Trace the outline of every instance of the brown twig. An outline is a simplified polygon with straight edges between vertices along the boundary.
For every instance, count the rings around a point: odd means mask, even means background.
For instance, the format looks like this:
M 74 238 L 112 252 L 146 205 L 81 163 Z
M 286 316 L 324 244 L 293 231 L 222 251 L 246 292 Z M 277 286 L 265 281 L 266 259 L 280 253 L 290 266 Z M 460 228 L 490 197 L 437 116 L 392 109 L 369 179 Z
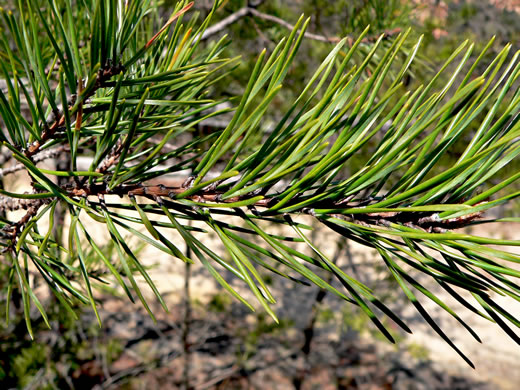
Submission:
M 152 199 L 168 197 L 175 198 L 187 190 L 186 186 L 174 187 L 167 187 L 163 185 L 152 185 L 148 186 L 142 185 L 122 185 L 111 190 L 104 184 L 96 184 L 89 187 L 69 190 L 69 196 L 77 196 L 84 197 L 94 195 L 108 195 L 131 196 L 142 196 Z M 187 196 L 186 198 L 197 202 L 231 203 L 246 199 L 246 198 L 237 196 L 226 199 L 220 199 L 222 193 L 208 190 L 202 190 L 195 194 Z M 261 207 L 267 206 L 270 199 L 263 199 L 258 201 L 255 205 Z
M 429 232 L 443 233 L 453 229 L 458 229 L 466 226 L 475 220 L 481 218 L 483 212 L 476 212 L 453 218 L 441 220 L 438 213 L 401 212 L 384 212 L 380 213 L 374 213 L 360 214 L 356 215 L 353 219 L 358 222 L 389 227 L 392 223 L 396 223 Z
M 201 203 L 225 204 L 248 200 L 255 195 L 236 196 L 222 200 L 222 193 L 211 188 L 202 189 L 196 193 L 182 196 L 188 189 L 184 186 L 146 185 L 137 184 L 132 186 L 124 184 L 111 189 L 104 183 L 95 183 L 81 188 L 64 188 L 70 197 L 80 197 L 114 195 L 136 197 L 134 196 L 144 197 L 155 201 L 160 198 L 185 199 Z M 412 212 L 388 212 L 357 214 L 337 214 L 331 211 L 330 215 L 357 223 L 367 225 L 388 227 L 393 223 L 409 226 L 431 232 L 441 232 L 445 230 L 457 229 L 466 226 L 482 216 L 482 212 L 470 213 L 459 217 L 441 220 L 438 213 Z M 331 209 L 337 208 L 339 212 L 346 208 L 357 207 L 359 203 L 353 204 L 338 202 L 321 202 L 317 207 Z M 277 200 L 275 195 L 258 200 L 249 207 L 269 207 L 275 205 Z M 40 199 L 35 200 L 23 200 L 18 208 L 29 208 L 33 205 L 42 204 Z M 15 207 L 16 201 L 9 203 L 4 199 L 4 210 L 11 210 Z M 300 211 L 315 217 L 314 208 L 306 208 Z M 0 210 L 3 208 L 0 200 Z M 52 198 L 42 200 L 47 201 Z
M 182 198 L 201 203 L 218 203 L 222 204 L 233 203 L 249 199 L 255 195 L 237 196 L 222 200 L 222 193 L 211 188 L 204 189 L 184 197 L 180 196 L 188 189 L 185 185 L 169 187 L 162 185 L 122 185 L 111 190 L 104 184 L 95 184 L 88 188 L 73 189 L 69 191 L 69 195 L 85 197 L 92 195 L 142 196 L 154 200 L 162 198 L 170 198 L 174 200 Z M 357 224 L 388 227 L 393 223 L 408 226 L 425 231 L 442 233 L 447 231 L 464 227 L 482 216 L 483 212 L 476 212 L 450 219 L 441 220 L 438 213 L 402 212 L 383 212 L 379 213 L 353 214 L 329 214 L 344 219 L 348 219 Z M 343 202 L 330 203 L 326 202 L 321 202 L 318 207 L 322 208 L 342 210 L 346 208 L 357 207 L 359 203 L 351 204 Z M 258 201 L 248 207 L 269 207 L 276 204 L 276 197 L 267 197 Z M 305 208 L 300 212 L 315 216 L 314 208 Z
M 53 138 L 55 134 L 59 127 L 63 126 L 65 119 L 64 115 L 58 114 L 56 119 L 50 126 L 46 125 L 44 131 L 43 131 L 40 139 L 35 141 L 27 147 L 24 152 L 25 156 L 30 159 L 36 154 L 39 153 L 40 149 L 45 143 Z
M 200 203 L 207 203 L 220 204 L 233 203 L 250 199 L 255 195 L 237 196 L 222 200 L 222 193 L 210 188 L 202 189 L 196 193 L 182 196 L 188 189 L 184 186 L 167 187 L 161 184 L 157 185 L 121 185 L 113 189 L 109 189 L 106 183 L 95 183 L 91 185 L 78 188 L 64 188 L 70 197 L 81 197 L 96 196 L 101 200 L 107 195 L 129 196 L 133 197 L 137 196 L 144 197 L 157 202 L 162 198 L 169 198 L 175 201 L 182 198 Z M 483 212 L 476 212 L 454 218 L 441 220 L 438 213 L 402 212 L 389 212 L 358 214 L 336 214 L 332 212 L 328 214 L 336 217 L 349 220 L 358 225 L 391 227 L 392 224 L 398 224 L 429 232 L 441 233 L 467 226 L 477 219 L 481 218 Z M 42 205 L 51 202 L 54 197 L 44 199 L 24 200 L 13 200 L 6 198 L 0 198 L 0 210 L 8 210 L 24 208 L 28 210 L 25 216 L 18 222 L 2 229 L 15 240 L 23 227 L 38 211 Z M 340 211 L 357 205 L 340 202 L 321 202 L 319 208 L 336 208 Z M 252 208 L 261 207 L 269 207 L 276 204 L 276 196 L 261 199 L 247 206 Z M 301 212 L 317 217 L 327 225 L 331 224 L 317 216 L 313 208 L 304 208 Z

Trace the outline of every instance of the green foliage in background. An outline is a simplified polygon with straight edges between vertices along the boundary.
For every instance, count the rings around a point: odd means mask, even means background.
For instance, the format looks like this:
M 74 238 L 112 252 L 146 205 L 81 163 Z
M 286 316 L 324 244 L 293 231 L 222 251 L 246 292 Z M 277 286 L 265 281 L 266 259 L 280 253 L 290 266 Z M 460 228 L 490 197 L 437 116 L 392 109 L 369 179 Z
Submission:
M 333 44 L 345 36 L 354 40 L 370 25 L 368 36 L 375 40 L 379 35 L 387 33 L 391 36 L 399 29 L 405 29 L 412 25 L 412 7 L 405 2 L 376 0 L 368 2 L 363 0 L 330 2 L 318 0 L 307 0 L 299 2 L 269 0 L 267 1 L 223 1 L 213 19 L 217 23 L 236 14 L 248 6 L 260 12 L 259 14 L 249 14 L 216 33 L 213 37 L 221 37 L 225 35 L 231 38 L 233 44 L 226 47 L 224 54 L 230 57 L 240 56 L 242 61 L 239 68 L 216 85 L 216 90 L 223 94 L 236 95 L 240 94 L 246 84 L 255 65 L 258 53 L 265 47 L 270 51 L 274 50 L 276 44 L 290 32 L 290 27 L 302 13 L 312 16 L 306 31 L 329 41 L 319 40 L 312 38 L 302 40 L 296 56 L 296 62 L 291 68 L 291 77 L 284 80 L 284 87 L 274 99 L 274 105 L 279 109 L 271 109 L 263 116 L 268 120 L 279 120 L 290 107 L 308 81 L 308 75 L 313 73 L 330 51 Z M 370 45 L 361 45 L 353 54 L 351 61 L 355 63 L 362 63 L 370 49 Z M 413 45 L 412 39 L 404 43 L 400 55 L 404 56 Z M 367 68 L 371 70 L 376 67 L 379 53 L 375 53 Z M 265 18 L 266 15 L 275 17 L 286 22 L 285 26 Z M 390 40 L 384 39 L 380 47 L 385 47 L 391 44 Z M 411 32 L 414 37 L 420 36 L 418 29 Z M 420 60 L 421 67 L 427 67 L 424 61 Z M 341 50 L 341 56 L 346 54 Z
M 339 40 L 313 72 L 306 72 L 306 83 L 267 131 L 263 122 L 291 78 L 309 20 L 301 17 L 286 37 L 258 55 L 245 88 L 234 96 L 221 97 L 216 86 L 226 79 L 241 60 L 225 58 L 226 37 L 202 44 L 202 36 L 220 5 L 217 1 L 205 19 L 198 22 L 191 3 L 179 0 L 167 20 L 162 23 L 157 2 L 112 0 L 54 1 L 20 0 L 15 8 L 1 11 L 0 67 L 7 86 L 0 94 L 1 142 L 8 153 L 31 178 L 29 193 L 0 189 L 2 262 L 7 268 L 7 303 L 15 292 L 21 296 L 28 332 L 32 334 L 31 308 L 35 307 L 49 326 L 45 305 L 34 291 L 35 280 L 43 280 L 59 303 L 73 314 L 76 303 L 90 305 L 99 319 L 94 291 L 96 283 L 112 278 L 132 302 L 139 301 L 154 316 L 135 276 L 139 274 L 164 308 L 168 310 L 150 275 L 124 236 L 129 234 L 182 262 L 200 262 L 228 293 L 251 309 L 260 308 L 276 320 L 272 305 L 276 301 L 260 271 L 268 271 L 301 284 L 314 284 L 360 308 L 386 339 L 395 341 L 386 324 L 392 323 L 410 333 L 404 321 L 378 298 L 378 293 L 346 273 L 310 237 L 311 226 L 299 217 L 305 215 L 320 223 L 321 228 L 377 251 L 388 272 L 423 318 L 465 360 L 472 365 L 424 309 L 416 295 L 425 296 L 456 319 L 478 341 L 478 336 L 462 318 L 419 281 L 416 275 L 425 275 L 475 315 L 497 323 L 516 343 L 520 340 L 512 328 L 520 326 L 520 321 L 493 300 L 493 293 L 520 299 L 518 255 L 509 249 L 519 241 L 475 236 L 458 229 L 476 224 L 519 222 L 517 218 L 488 218 L 484 213 L 519 197 L 512 184 L 520 177 L 518 170 L 494 180 L 520 153 L 520 126 L 519 53 L 513 54 L 508 44 L 486 62 L 492 41 L 478 51 L 467 41 L 456 47 L 436 74 L 420 86 L 406 82 L 422 42 L 407 29 L 394 36 L 370 36 L 368 27 L 357 36 Z M 36 164 L 44 154 L 68 156 L 67 169 L 47 169 Z M 61 206 L 66 212 L 67 233 L 61 241 L 54 232 L 54 213 Z M 203 135 L 195 129 L 212 117 L 226 117 L 226 127 Z M 249 289 L 256 300 L 247 299 L 223 276 L 229 272 Z M 115 257 L 106 252 L 97 235 L 101 227 L 113 244 Z M 449 155 L 456 143 L 469 135 L 469 141 L 454 161 Z M 217 251 L 206 238 L 211 232 L 225 249 Z M 328 272 L 341 284 L 341 288 L 319 276 Z M 171 173 L 183 178 L 174 186 L 164 178 Z M 295 249 L 294 242 L 304 244 L 313 254 Z M 175 243 L 183 240 L 190 255 Z M 23 208 L 22 216 L 7 212 Z M 280 225 L 287 233 L 272 233 Z

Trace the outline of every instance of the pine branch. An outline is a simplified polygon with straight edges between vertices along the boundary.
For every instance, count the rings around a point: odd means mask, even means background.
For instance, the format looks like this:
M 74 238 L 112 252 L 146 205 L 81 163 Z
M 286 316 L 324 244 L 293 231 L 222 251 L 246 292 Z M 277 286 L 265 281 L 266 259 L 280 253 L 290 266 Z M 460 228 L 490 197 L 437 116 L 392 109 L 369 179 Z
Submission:
M 7 92 L 0 91 L 1 141 L 21 165 L 1 171 L 4 175 L 23 166 L 32 178 L 32 194 L 19 194 L 1 190 L 0 210 L 27 209 L 20 221 L 2 220 L 1 247 L 17 278 L 11 278 L 10 288 L 18 287 L 24 299 L 27 326 L 31 334 L 30 306 L 35 305 L 46 321 L 45 312 L 26 277 L 30 261 L 65 306 L 75 299 L 97 310 L 91 279 L 100 277 L 92 265 L 101 263 L 131 300 L 137 299 L 154 316 L 133 274 L 140 274 L 164 308 L 165 302 L 125 237 L 128 233 L 186 264 L 198 260 L 226 291 L 251 309 L 253 305 L 235 290 L 221 274 L 224 269 L 249 288 L 259 305 L 276 321 L 272 305 L 275 300 L 259 269 L 269 271 L 303 285 L 310 283 L 359 307 L 390 342 L 395 340 L 379 317 L 385 316 L 407 333 L 411 329 L 377 297 L 375 292 L 341 268 L 306 234 L 313 228 L 297 220 L 302 213 L 313 217 L 321 226 L 378 252 L 388 272 L 423 318 L 471 366 L 470 362 L 422 307 L 414 292 L 418 291 L 456 319 L 478 341 L 478 336 L 444 301 L 414 279 L 414 273 L 426 275 L 473 313 L 489 320 L 504 319 L 520 328 L 520 321 L 488 297 L 494 293 L 520 298 L 519 272 L 507 263 L 520 263 L 520 256 L 508 249 L 519 241 L 475 236 L 458 230 L 463 227 L 491 221 L 481 219 L 486 211 L 520 197 L 511 187 L 520 177 L 517 171 L 506 177 L 500 172 L 520 155 L 520 93 L 516 82 L 520 74 L 520 53 L 509 58 L 509 44 L 487 66 L 481 67 L 492 41 L 470 65 L 473 46 L 464 42 L 425 86 L 413 87 L 403 81 L 416 57 L 422 37 L 408 50 L 409 30 L 382 45 L 385 35 L 372 39 L 366 28 L 356 40 L 346 37 L 337 42 L 281 118 L 265 133 L 263 127 L 268 110 L 277 104 L 305 34 L 309 21 L 301 17 L 293 26 L 248 6 L 211 29 L 210 20 L 220 5 L 217 1 L 205 21 L 181 20 L 193 4 L 181 0 L 163 27 L 152 24 L 155 2 L 140 7 L 139 2 L 97 2 L 93 11 L 65 0 L 65 10 L 33 8 L 32 1 L 15 16 L 1 11 L 8 29 L 0 33 L 11 46 L 0 47 L 0 57 L 11 59 L 2 69 L 7 78 Z M 243 93 L 227 102 L 237 107 L 219 109 L 221 100 L 211 94 L 236 66 L 238 60 L 221 59 L 226 40 L 201 46 L 201 39 L 248 15 L 290 27 L 290 35 L 270 52 L 261 52 Z M 58 206 L 68 210 L 69 242 L 56 242 L 53 215 Z M 93 239 L 86 217 L 104 225 L 118 262 Z M 70 169 L 48 170 L 35 164 L 59 151 L 70 154 Z M 205 134 L 193 132 L 201 122 L 226 113 L 224 129 Z M 168 228 L 190 248 L 188 255 L 162 233 Z M 225 250 L 215 250 L 200 236 L 212 232 Z M 446 156 L 462 140 L 464 149 L 455 163 Z M 77 169 L 80 153 L 92 160 L 86 171 Z M 466 301 L 456 290 L 468 291 L 483 311 Z M 517 340 L 506 321 L 500 320 L 497 325 Z M 333 284 L 315 272 L 318 268 L 340 283 Z M 283 226 L 291 233 L 271 233 L 272 226 Z M 165 176 L 172 173 L 182 178 L 172 185 Z M 29 114 L 22 114 L 21 99 L 27 100 Z M 296 242 L 306 246 L 313 255 L 292 246 Z M 119 202 L 106 203 L 108 195 L 119 195 Z M 39 221 L 49 215 L 48 225 Z M 451 74 L 442 81 L 447 68 Z

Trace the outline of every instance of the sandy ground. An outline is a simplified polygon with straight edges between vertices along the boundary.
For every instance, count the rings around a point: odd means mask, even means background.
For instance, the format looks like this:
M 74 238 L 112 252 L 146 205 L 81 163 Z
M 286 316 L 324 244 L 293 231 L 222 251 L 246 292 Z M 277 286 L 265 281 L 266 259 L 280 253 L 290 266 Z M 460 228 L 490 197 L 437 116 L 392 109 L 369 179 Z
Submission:
M 475 363 L 476 369 L 472 370 L 422 319 L 399 291 L 394 291 L 396 298 L 392 308 L 399 311 L 413 331 L 413 335 L 402 334 L 401 344 L 420 345 L 429 349 L 429 357 L 439 369 L 449 374 L 462 376 L 491 383 L 498 389 L 510 390 L 517 389 L 520 382 L 520 347 L 505 334 L 497 325 L 476 316 L 464 308 L 449 295 L 437 289 L 440 298 L 451 307 L 478 333 L 482 340 L 481 345 L 451 316 L 426 298 L 421 301 L 432 317 L 464 353 Z M 318 228 L 312 240 L 330 257 L 337 256 L 338 263 L 345 271 L 378 291 L 388 289 L 388 274 L 375 253 L 368 249 L 355 243 L 348 243 L 348 250 L 344 246 L 338 253 L 338 243 L 341 238 L 325 228 Z M 138 255 L 143 264 L 150 267 L 150 275 L 169 305 L 179 304 L 183 298 L 185 263 L 147 245 Z M 274 308 L 280 318 L 287 318 L 294 322 L 295 327 L 304 328 L 317 289 L 297 285 L 274 275 L 273 292 L 278 301 Z M 196 263 L 191 268 L 190 292 L 192 301 L 207 303 L 221 288 L 200 264 Z M 520 239 L 520 224 L 511 223 L 494 226 L 473 227 L 472 234 L 503 238 Z M 338 326 L 345 303 L 329 295 L 324 303 L 336 314 L 335 323 L 320 327 L 320 332 L 326 332 L 330 341 L 339 338 Z M 85 221 L 98 244 L 106 242 L 108 235 L 105 227 L 85 217 Z M 495 296 L 496 301 L 516 317 L 520 319 L 520 303 L 511 298 Z M 232 278 L 226 277 L 241 294 L 254 303 L 254 298 L 249 290 Z M 163 230 L 164 235 L 182 250 L 186 250 L 183 240 L 173 232 Z M 222 254 L 222 244 L 212 236 L 205 235 L 204 242 Z M 434 283 L 423 279 L 426 288 L 435 288 Z M 135 247 L 137 240 L 129 235 L 128 242 Z M 145 295 L 153 299 L 151 292 L 144 286 Z M 310 223 L 309 219 L 302 218 L 303 222 Z
M 413 331 L 412 336 L 401 331 L 402 340 L 400 345 L 419 345 L 425 347 L 436 368 L 446 373 L 492 384 L 495 389 L 516 390 L 520 381 L 520 347 L 504 332 L 495 324 L 478 317 L 463 307 L 448 294 L 436 288 L 434 283 L 418 275 L 414 274 L 428 288 L 433 289 L 443 301 L 462 317 L 482 339 L 482 344 L 478 343 L 453 317 L 427 299 L 420 299 L 424 307 L 452 340 L 475 364 L 476 370 L 471 369 L 429 326 L 399 292 L 395 292 L 398 297 L 392 307 L 402 313 L 403 318 Z M 388 275 L 375 253 L 361 245 L 350 243 L 348 252 L 344 249 L 339 253 L 338 264 L 344 269 L 378 291 L 378 285 L 384 292 Z M 312 302 L 316 293 L 316 289 L 295 285 L 284 280 L 277 280 L 274 289 L 274 296 L 279 300 L 275 307 L 276 313 L 282 318 L 290 318 L 296 328 L 304 328 Z M 184 264 L 175 259 L 159 255 L 149 247 L 141 254 L 148 264 L 157 264 L 151 273 L 161 292 L 165 293 L 170 302 L 177 302 L 183 298 L 184 274 Z M 220 288 L 199 264 L 192 266 L 191 291 L 191 299 L 204 303 L 209 301 Z M 472 233 L 477 235 L 513 238 L 520 238 L 520 224 L 511 224 L 506 225 L 474 228 Z M 320 332 L 326 332 L 329 340 L 336 340 L 339 336 L 338 328 L 341 318 L 339 314 L 345 306 L 344 302 L 329 294 L 325 303 L 337 315 L 335 322 L 321 327 Z M 338 238 L 333 232 L 320 228 L 314 240 L 331 258 L 336 252 Z M 496 302 L 520 319 L 520 303 L 510 298 L 495 296 Z M 252 298 L 247 289 L 239 285 L 235 280 L 233 284 L 245 297 Z M 214 248 L 222 245 L 213 241 Z M 178 241 L 180 248 L 183 242 Z M 471 303 L 471 297 L 466 296 Z
M 422 300 L 431 315 L 447 333 L 461 350 L 475 363 L 476 370 L 469 368 L 465 364 L 451 348 L 432 332 L 428 325 L 423 322 L 419 321 L 413 325 L 414 334 L 406 338 L 411 342 L 416 342 L 425 346 L 431 351 L 430 356 L 440 367 L 453 374 L 462 375 L 496 384 L 497 389 L 517 390 L 520 386 L 520 347 L 501 329 L 497 325 L 475 315 L 463 308 L 450 295 L 441 293 L 441 298 L 461 316 L 481 338 L 482 344 L 478 343 L 457 321 L 430 301 Z M 510 223 L 501 226 L 475 227 L 471 233 L 482 236 L 520 240 L 520 224 Z M 520 302 L 508 297 L 499 296 L 495 294 L 493 298 L 497 303 L 517 318 L 520 318 Z M 518 251 L 518 248 L 511 248 L 511 251 Z M 509 265 L 514 268 L 518 268 L 518 265 Z

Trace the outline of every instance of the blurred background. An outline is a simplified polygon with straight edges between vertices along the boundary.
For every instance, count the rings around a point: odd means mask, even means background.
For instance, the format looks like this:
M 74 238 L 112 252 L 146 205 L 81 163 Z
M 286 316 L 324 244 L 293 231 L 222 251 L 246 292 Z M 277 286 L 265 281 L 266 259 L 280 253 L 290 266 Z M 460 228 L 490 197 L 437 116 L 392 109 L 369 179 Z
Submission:
M 397 311 L 403 305 L 401 315 L 415 332 L 407 337 L 395 329 L 396 346 L 388 344 L 362 313 L 313 286 L 302 286 L 271 275 L 264 275 L 279 301 L 275 309 L 281 321 L 277 325 L 261 311 L 253 313 L 219 289 L 210 276 L 197 266 L 187 267 L 162 258 L 149 248 L 138 249 L 171 309 L 169 314 L 156 307 L 158 322 L 154 323 L 142 307 L 132 304 L 112 291 L 98 292 L 104 326 L 99 329 L 94 315 L 88 308 L 80 312 L 80 321 L 75 320 L 54 301 L 45 302 L 53 328 L 48 330 L 38 316 L 34 316 L 35 341 L 29 339 L 23 317 L 23 305 L 12 307 L 9 326 L 0 321 L 0 387 L 32 389 L 284 389 L 468 389 L 517 389 L 520 382 L 520 349 L 494 325 L 480 322 L 471 315 L 462 316 L 482 336 L 483 344 L 478 344 L 463 330 L 451 326 L 454 322 L 446 313 L 425 304 L 432 316 L 475 363 L 477 370 L 471 370 L 408 306 L 376 255 L 363 247 L 332 237 L 317 229 L 313 239 L 326 245 L 340 265 L 370 287 L 376 287 L 384 302 Z M 239 96 L 247 82 L 258 53 L 265 47 L 269 52 L 287 34 L 302 13 L 312 17 L 309 29 L 282 91 L 270 109 L 262 125 L 267 132 L 299 93 L 312 73 L 340 38 L 347 36 L 354 40 L 370 24 L 367 44 L 352 61 L 360 61 L 372 42 L 383 33 L 386 45 L 400 32 L 410 29 L 409 49 L 423 35 L 423 42 L 418 59 L 405 80 L 410 87 L 427 83 L 458 46 L 467 39 L 475 43 L 474 57 L 495 36 L 494 42 L 481 66 L 485 67 L 508 42 L 513 45 L 512 54 L 520 48 L 520 1 L 516 0 L 291 0 L 229 0 L 223 2 L 212 27 L 204 37 L 205 44 L 227 35 L 230 41 L 225 54 L 229 57 L 242 56 L 243 63 L 227 78 L 216 84 L 211 93 L 216 96 Z M 7 275 L 0 261 L 0 312 L 5 314 Z M 226 124 L 226 118 L 204 122 L 197 131 L 203 132 L 219 131 Z M 517 226 L 512 225 L 484 234 L 514 239 Z M 212 7 L 212 0 L 197 0 L 194 8 L 204 16 Z M 162 3 L 163 15 L 168 16 L 174 1 L 168 0 Z M 498 211 L 504 215 L 515 213 L 517 206 L 511 205 Z M 504 168 L 504 173 L 519 169 L 517 162 Z M 1 6 L 14 7 L 13 0 L 0 0 Z M 438 81 L 440 85 L 451 75 L 446 71 Z M 453 148 L 454 161 L 464 145 Z M 104 250 L 109 254 L 113 249 L 108 242 Z M 520 306 L 509 311 L 520 313 Z

